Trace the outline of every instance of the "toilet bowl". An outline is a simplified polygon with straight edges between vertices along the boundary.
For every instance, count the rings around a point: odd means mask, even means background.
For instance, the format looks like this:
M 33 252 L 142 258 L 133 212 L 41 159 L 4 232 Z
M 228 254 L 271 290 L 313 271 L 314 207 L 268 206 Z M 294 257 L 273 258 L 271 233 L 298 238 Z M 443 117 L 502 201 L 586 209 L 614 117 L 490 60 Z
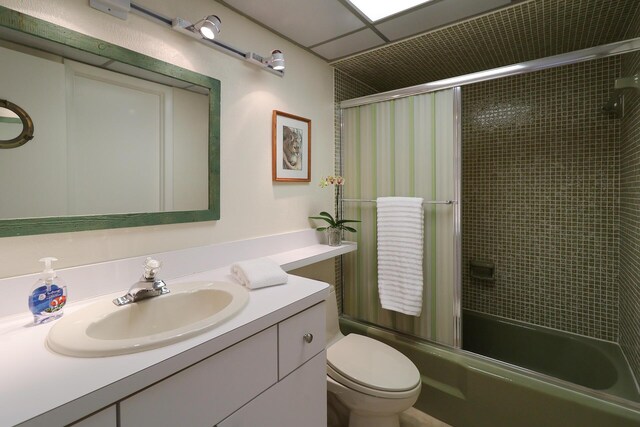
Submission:
M 418 398 L 421 388 L 421 381 L 419 371 L 409 359 L 398 351 L 379 341 L 357 334 L 341 335 L 339 328 L 335 291 L 332 287 L 327 303 L 327 389 L 349 412 L 349 427 L 399 427 L 399 414 L 413 405 Z

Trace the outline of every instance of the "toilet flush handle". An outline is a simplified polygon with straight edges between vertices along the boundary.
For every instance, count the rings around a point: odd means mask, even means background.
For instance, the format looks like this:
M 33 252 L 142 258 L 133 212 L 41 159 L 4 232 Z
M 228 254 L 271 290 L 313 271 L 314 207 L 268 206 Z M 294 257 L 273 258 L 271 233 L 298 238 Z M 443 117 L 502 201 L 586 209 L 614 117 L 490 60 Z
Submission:
M 303 336 L 304 341 L 307 343 L 311 343 L 313 340 L 313 334 L 309 333 L 305 333 Z

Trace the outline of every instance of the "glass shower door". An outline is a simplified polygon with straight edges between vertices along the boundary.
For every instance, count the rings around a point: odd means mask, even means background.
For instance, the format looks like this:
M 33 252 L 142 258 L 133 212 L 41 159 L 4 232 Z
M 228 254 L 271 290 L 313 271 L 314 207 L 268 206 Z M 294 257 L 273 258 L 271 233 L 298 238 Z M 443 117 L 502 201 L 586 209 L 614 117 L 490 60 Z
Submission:
M 459 88 L 343 109 L 342 155 L 343 171 L 345 178 L 343 212 L 344 218 L 361 220 L 356 234 L 347 237 L 358 241 L 358 251 L 343 257 L 343 313 L 350 317 L 414 336 L 453 346 L 459 346 L 460 329 L 459 258 L 459 204 L 455 202 L 459 192 L 458 168 L 459 154 L 457 115 Z M 419 318 L 383 309 L 380 304 L 377 282 L 377 238 L 376 205 L 370 201 L 383 196 L 423 197 L 424 201 L 424 239 L 422 312 Z M 451 200 L 451 204 L 430 202 Z

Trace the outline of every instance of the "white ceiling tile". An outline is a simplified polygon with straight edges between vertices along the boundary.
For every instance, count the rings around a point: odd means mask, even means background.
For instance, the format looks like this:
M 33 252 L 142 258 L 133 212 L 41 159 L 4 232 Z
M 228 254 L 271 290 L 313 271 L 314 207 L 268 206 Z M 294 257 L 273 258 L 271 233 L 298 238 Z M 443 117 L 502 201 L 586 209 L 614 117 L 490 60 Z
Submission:
M 225 0 L 225 3 L 287 37 L 307 47 L 311 46 L 364 27 L 364 23 L 337 0 L 272 0 L 268 1 L 260 0 Z
M 376 28 L 391 40 L 395 40 L 421 33 L 440 26 L 502 6 L 510 4 L 511 0 L 447 0 L 431 4 L 407 14 L 376 25 Z
M 312 50 L 325 58 L 329 60 L 335 59 L 378 46 L 384 44 L 384 40 L 381 38 L 370 29 L 365 29 L 349 35 L 332 41 L 315 47 Z

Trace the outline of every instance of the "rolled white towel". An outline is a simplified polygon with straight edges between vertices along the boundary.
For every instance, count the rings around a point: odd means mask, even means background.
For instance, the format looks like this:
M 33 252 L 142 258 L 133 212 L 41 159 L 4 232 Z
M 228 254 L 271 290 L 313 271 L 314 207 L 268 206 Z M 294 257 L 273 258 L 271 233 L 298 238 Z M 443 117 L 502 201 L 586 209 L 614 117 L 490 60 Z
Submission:
M 288 279 L 287 273 L 281 268 L 279 264 L 267 258 L 258 258 L 256 259 L 248 260 L 235 263 L 231 266 L 231 273 L 240 283 L 248 288 L 253 289 L 283 284 L 287 283 Z

